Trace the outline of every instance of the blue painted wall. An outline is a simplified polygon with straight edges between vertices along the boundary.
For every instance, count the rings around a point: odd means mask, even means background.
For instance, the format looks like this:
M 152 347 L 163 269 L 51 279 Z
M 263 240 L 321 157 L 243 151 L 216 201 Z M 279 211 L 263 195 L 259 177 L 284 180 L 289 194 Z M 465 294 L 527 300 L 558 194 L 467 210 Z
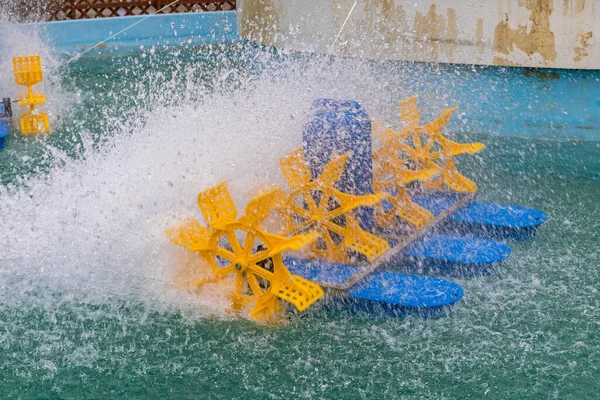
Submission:
M 467 128 L 473 132 L 540 139 L 600 141 L 600 70 L 535 69 L 531 68 L 466 66 L 467 65 L 414 63 L 403 67 L 403 77 L 405 86 L 412 89 L 420 98 L 419 103 L 425 105 L 429 103 L 435 104 L 442 100 L 450 106 L 459 105 L 463 120 L 461 123 L 456 116 L 451 119 L 448 128 L 455 131 Z M 423 110 L 425 114 L 442 110 Z M 427 118 L 434 118 L 433 114 Z
M 36 32 L 49 45 L 60 53 L 74 53 L 83 51 L 112 35 L 132 25 L 137 24 L 114 39 L 109 40 L 103 45 L 93 50 L 94 54 L 109 51 L 124 51 L 138 49 L 142 46 L 146 48 L 156 45 L 173 45 L 230 42 L 239 40 L 237 28 L 237 13 L 233 11 L 176 14 L 164 14 L 148 16 L 140 16 L 64 21 L 35 24 L 7 25 L 0 26 L 0 34 L 5 34 L 9 30 L 18 30 L 22 32 Z

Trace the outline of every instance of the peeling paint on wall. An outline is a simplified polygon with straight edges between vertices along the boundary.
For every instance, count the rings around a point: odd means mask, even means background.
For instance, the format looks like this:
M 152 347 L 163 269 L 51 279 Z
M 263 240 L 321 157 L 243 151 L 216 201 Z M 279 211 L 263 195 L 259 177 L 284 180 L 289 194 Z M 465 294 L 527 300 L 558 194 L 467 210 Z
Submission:
M 523 4 L 530 12 L 531 27 L 520 25 L 514 30 L 509 25 L 509 15 L 505 14 L 505 20 L 500 22 L 496 27 L 494 33 L 494 37 L 493 50 L 506 55 L 511 54 L 516 47 L 521 50 L 531 57 L 535 53 L 540 54 L 545 61 L 555 61 L 557 56 L 555 37 L 550 25 L 550 16 L 553 10 L 551 0 L 526 0 L 518 4 Z
M 428 13 L 424 15 L 419 12 L 416 13 L 414 20 L 414 25 L 415 39 L 421 43 L 416 43 L 417 48 L 422 46 L 423 42 L 427 42 L 431 46 L 432 58 L 437 61 L 441 50 L 444 51 L 448 58 L 452 59 L 457 46 L 456 40 L 458 36 L 458 31 L 456 23 L 456 13 L 454 9 L 447 9 L 447 17 L 437 13 L 436 8 L 436 4 L 432 4 L 429 9 Z
M 476 30 L 476 43 L 478 47 L 478 51 L 480 55 L 484 55 L 483 54 L 485 50 L 485 41 L 483 38 L 483 21 L 482 17 L 477 19 Z
M 283 7 L 282 0 L 244 0 L 240 13 L 241 27 L 241 32 L 242 37 L 268 45 L 274 45 L 276 36 L 279 31 L 280 22 L 283 11 Z
M 500 66 L 513 66 L 520 67 L 523 65 L 522 64 L 514 62 L 502 57 L 494 57 L 493 61 L 493 65 Z
M 458 32 L 456 20 L 456 13 L 454 9 L 448 7 L 447 14 L 448 20 L 448 24 L 446 34 L 446 39 L 449 44 L 447 47 L 448 56 L 451 62 L 454 58 L 454 53 L 457 47 L 456 41 L 458 37 Z
M 331 45 L 350 11 L 355 0 L 240 0 L 242 4 L 241 18 L 242 36 L 265 44 L 302 51 L 313 51 L 348 56 L 426 62 L 441 62 L 473 64 L 559 68 L 600 69 L 600 45 L 594 33 L 600 25 L 599 0 L 487 0 L 483 2 L 466 2 L 459 0 L 359 0 L 333 50 Z M 246 21 L 251 25 L 244 26 Z
M 410 34 L 405 12 L 401 4 L 395 4 L 395 0 L 366 0 L 364 7 L 364 19 L 360 21 L 361 27 L 359 34 L 364 37 L 370 37 L 373 45 L 377 47 L 379 52 L 385 56 L 392 55 L 397 47 L 402 45 L 402 41 L 408 41 Z
M 339 32 L 342 27 L 347 16 L 350 14 L 350 10 L 352 9 L 353 1 L 349 0 L 336 0 L 331 2 L 331 13 L 333 20 L 335 28 L 333 33 L 336 34 Z M 351 55 L 349 48 L 349 44 L 347 40 L 343 40 L 344 37 L 348 37 L 351 32 L 355 32 L 357 28 L 353 28 L 350 26 L 346 26 L 345 30 L 343 35 L 338 42 L 338 51 L 342 54 L 347 56 Z
M 563 15 L 567 15 L 572 12 L 579 14 L 585 11 L 586 4 L 586 0 L 563 0 Z
M 575 56 L 573 59 L 575 62 L 579 62 L 583 58 L 588 56 L 589 54 L 587 50 L 591 43 L 591 41 L 593 34 L 590 30 L 589 32 L 583 33 L 579 35 L 579 47 L 574 48 Z
M 436 4 L 432 4 L 427 14 L 423 15 L 419 12 L 416 13 L 414 20 L 414 26 L 417 38 L 424 40 L 438 40 L 444 37 L 446 28 L 445 19 L 442 15 L 436 12 Z

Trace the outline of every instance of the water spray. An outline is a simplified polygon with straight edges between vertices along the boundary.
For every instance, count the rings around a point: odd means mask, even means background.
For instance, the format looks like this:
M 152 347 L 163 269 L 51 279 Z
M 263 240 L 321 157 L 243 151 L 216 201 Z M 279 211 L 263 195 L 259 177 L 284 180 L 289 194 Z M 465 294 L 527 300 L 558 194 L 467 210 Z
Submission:
M 135 26 L 145 21 L 151 17 L 159 13 L 181 1 L 182 0 L 174 0 L 172 2 L 130 25 L 118 32 L 95 44 L 81 53 L 78 53 L 74 56 L 68 59 L 63 63 L 59 67 L 66 65 L 78 59 L 83 55 L 89 52 L 102 45 L 108 41 L 112 39 L 117 37 Z
M 357 4 L 357 1 L 355 1 L 350 10 L 340 29 L 337 34 L 333 42 L 330 47 L 329 51 L 330 55 L 337 41 L 345 27 L 354 9 Z

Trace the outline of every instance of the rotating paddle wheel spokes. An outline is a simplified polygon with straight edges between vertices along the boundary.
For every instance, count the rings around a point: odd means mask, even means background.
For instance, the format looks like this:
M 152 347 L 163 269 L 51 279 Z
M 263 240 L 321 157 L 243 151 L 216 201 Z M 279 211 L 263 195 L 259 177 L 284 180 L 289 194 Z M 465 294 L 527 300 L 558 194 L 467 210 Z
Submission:
M 172 241 L 192 251 L 196 251 L 210 265 L 215 280 L 220 280 L 233 274 L 232 310 L 239 311 L 249 304 L 254 304 L 251 314 L 252 318 L 261 321 L 269 321 L 282 307 L 278 299 L 284 300 L 294 305 L 299 311 L 303 311 L 319 299 L 323 294 L 322 288 L 315 283 L 290 273 L 283 263 L 282 252 L 290 250 L 298 250 L 315 241 L 317 237 L 315 233 L 294 236 L 288 238 L 268 233 L 261 228 L 260 223 L 270 214 L 277 191 L 272 190 L 251 200 L 246 207 L 245 215 L 236 220 L 237 211 L 225 184 L 223 183 L 198 195 L 198 203 L 210 228 L 206 228 L 193 219 L 184 225 L 168 232 Z
M 416 98 L 412 97 L 400 103 L 400 114 L 406 125 L 403 129 L 397 132 L 385 127 L 376 127 L 382 142 L 382 148 L 386 149 L 384 154 L 389 158 L 390 151 L 399 158 L 389 161 L 388 164 L 396 164 L 393 168 L 402 170 L 427 171 L 428 178 L 424 182 L 426 187 L 438 189 L 444 186 L 459 192 L 475 192 L 477 188 L 476 184 L 463 175 L 459 173 L 455 163 L 454 157 L 463 154 L 474 154 L 482 150 L 486 146 L 481 143 L 464 144 L 458 143 L 444 137 L 440 132 L 447 123 L 456 108 L 444 110 L 437 119 L 425 125 L 419 126 L 420 116 L 416 103 Z M 432 172 L 437 169 L 437 174 Z
M 290 189 L 290 194 L 283 193 L 284 197 L 280 211 L 288 233 L 317 232 L 320 238 L 309 247 L 314 256 L 334 262 L 356 262 L 356 255 L 360 254 L 372 261 L 388 250 L 389 244 L 384 240 L 362 229 L 359 225 L 355 211 L 359 207 L 376 205 L 382 200 L 382 195 L 352 195 L 342 192 L 334 187 L 343 174 L 347 160 L 347 155 L 335 157 L 326 165 L 318 178 L 314 179 L 303 157 L 302 150 L 299 149 L 280 159 L 281 169 Z
M 433 213 L 413 202 L 407 190 L 407 185 L 415 181 L 426 182 L 440 171 L 436 168 L 423 169 L 418 171 L 395 167 L 403 163 L 393 149 L 382 147 L 373 154 L 374 166 L 373 185 L 375 191 L 385 193 L 385 201 L 376 207 L 375 220 L 378 226 L 385 229 L 394 228 L 403 228 L 406 224 L 401 221 L 408 223 L 408 229 L 415 228 L 422 228 L 434 219 Z

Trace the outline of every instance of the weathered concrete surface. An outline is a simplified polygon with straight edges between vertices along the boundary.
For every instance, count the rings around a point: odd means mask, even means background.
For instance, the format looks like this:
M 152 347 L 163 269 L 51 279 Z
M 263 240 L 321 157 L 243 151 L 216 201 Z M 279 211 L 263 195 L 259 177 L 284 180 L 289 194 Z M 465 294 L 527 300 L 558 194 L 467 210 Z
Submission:
M 457 0 L 425 0 L 417 2 L 404 0 L 359 0 L 335 46 L 331 46 L 355 0 L 242 0 L 240 10 L 240 32 L 243 38 L 264 44 L 292 50 L 331 53 L 338 55 L 412 61 L 553 68 L 586 69 L 600 69 L 600 0 L 491 0 L 468 2 Z

